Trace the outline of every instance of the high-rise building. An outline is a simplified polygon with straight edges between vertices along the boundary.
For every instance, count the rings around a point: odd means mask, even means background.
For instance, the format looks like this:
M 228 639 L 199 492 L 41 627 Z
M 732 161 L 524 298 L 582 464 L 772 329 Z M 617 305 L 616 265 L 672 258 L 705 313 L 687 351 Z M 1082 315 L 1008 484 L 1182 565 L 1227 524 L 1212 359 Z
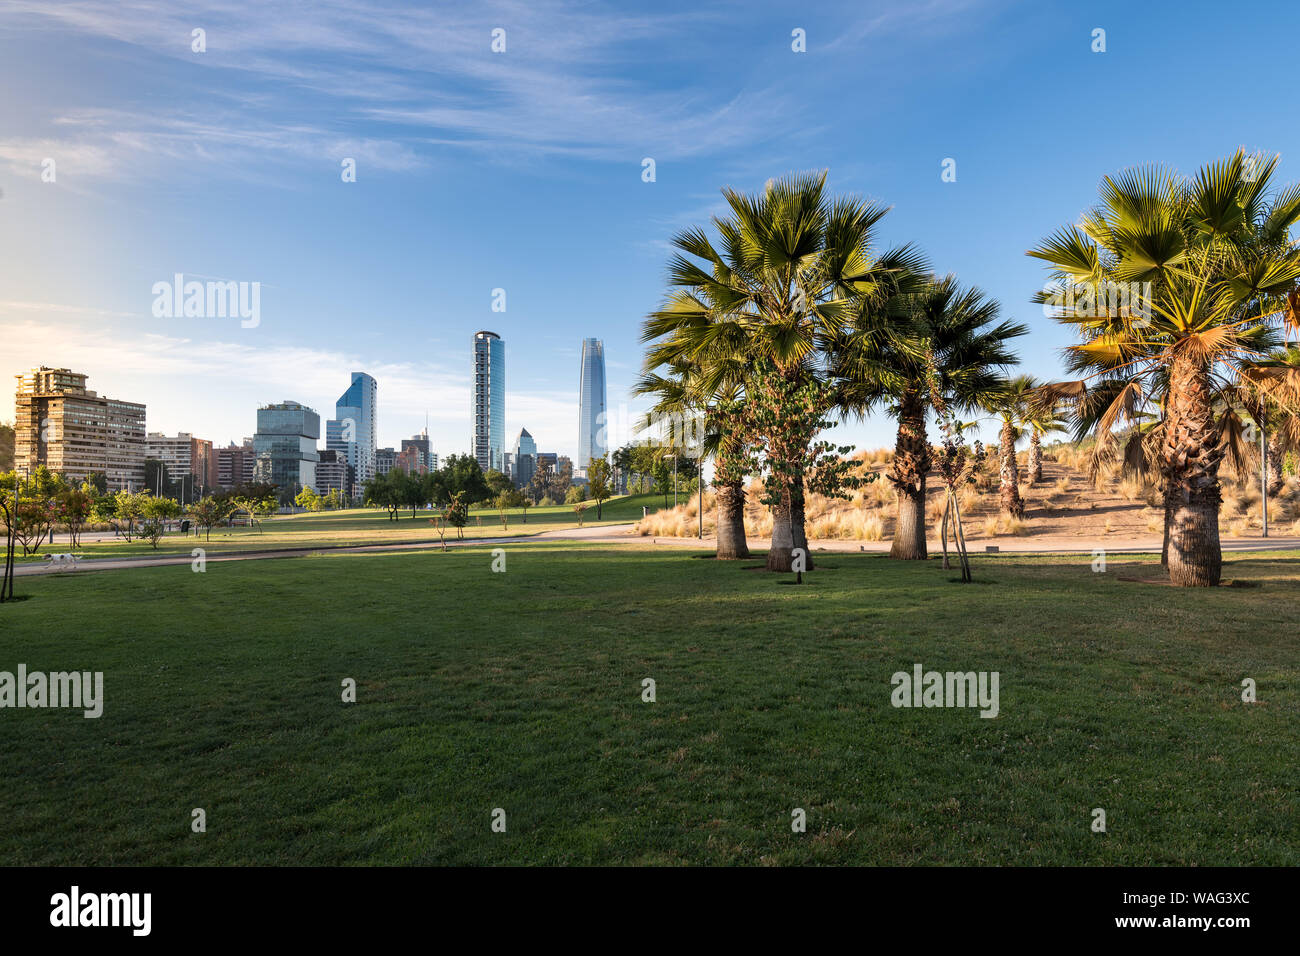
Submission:
M 183 432 L 173 436 L 153 432 L 146 435 L 145 450 L 146 458 L 164 463 L 169 480 L 180 485 L 179 492 L 182 502 L 189 503 L 212 491 L 218 484 L 218 464 L 211 442 Z
M 315 465 L 319 460 L 316 444 L 320 436 L 320 417 L 314 410 L 296 402 L 287 401 L 259 408 L 257 414 L 257 433 L 252 437 L 256 457 L 255 480 L 276 484 L 281 503 L 289 504 L 303 487 L 316 487 Z
M 145 405 L 102 397 L 85 387 L 87 376 L 64 368 L 55 369 L 42 366 L 18 377 L 15 405 L 15 469 L 19 475 L 28 475 L 41 464 L 73 481 L 82 481 L 95 471 L 106 475 L 108 490 L 139 490 L 144 486 L 145 436 Z
M 526 429 L 521 429 L 515 443 L 512 455 L 513 469 L 512 479 L 516 488 L 526 488 L 531 481 L 536 469 L 537 451 L 536 444 L 533 438 Z
M 604 458 L 606 454 L 606 384 L 603 342 L 595 338 L 585 338 L 582 344 L 580 370 L 578 456 L 575 472 L 585 476 L 589 461 L 593 458 Z
M 320 459 L 316 466 L 316 484 L 313 489 L 318 495 L 325 496 L 335 489 L 346 498 L 350 496 L 349 479 L 351 468 L 341 453 L 327 449 L 319 451 Z
M 474 381 L 473 404 L 474 428 L 473 443 L 474 453 L 480 467 L 485 472 L 490 469 L 504 470 L 505 374 L 504 343 L 498 334 L 488 331 L 478 331 L 474 338 Z
M 395 465 L 397 454 L 396 450 L 390 447 L 380 448 L 376 450 L 376 461 L 375 468 L 376 476 L 387 474 Z
M 217 448 L 215 454 L 217 465 L 217 485 L 224 490 L 230 490 L 240 485 L 251 483 L 254 479 L 256 456 L 251 438 L 245 438 L 242 445 L 231 444 L 226 447 Z
M 349 466 L 353 493 L 357 493 L 365 481 L 376 474 L 375 462 L 377 427 L 377 381 L 367 373 L 353 371 L 351 384 L 336 404 L 336 417 L 326 421 L 326 448 L 339 453 Z
M 423 474 L 437 469 L 437 456 L 432 452 L 431 443 L 426 429 L 409 439 L 402 439 L 400 455 L 411 452 L 410 467 L 403 469 L 413 473 Z

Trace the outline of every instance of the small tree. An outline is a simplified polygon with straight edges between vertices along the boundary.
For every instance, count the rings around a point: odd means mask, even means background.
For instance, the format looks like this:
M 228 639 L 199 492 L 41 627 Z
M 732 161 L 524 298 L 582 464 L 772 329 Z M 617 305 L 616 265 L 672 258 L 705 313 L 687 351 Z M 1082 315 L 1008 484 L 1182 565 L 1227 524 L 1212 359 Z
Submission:
M 294 498 L 294 503 L 300 507 L 312 511 L 319 511 L 321 508 L 321 497 L 309 486 L 304 486 Z
M 125 490 L 120 490 L 115 497 L 115 514 L 119 524 L 125 522 L 125 531 L 128 543 L 132 541 L 135 522 L 141 517 L 145 499 L 152 497 L 141 493 L 135 493 Z
M 234 507 L 232 503 L 220 501 L 211 496 L 207 496 L 190 506 L 188 512 L 198 526 L 205 530 L 205 540 L 210 540 L 210 529 L 225 519 L 231 512 Z
M 82 528 L 92 513 L 95 503 L 92 486 L 84 482 L 80 488 L 68 488 L 59 495 L 57 501 L 59 514 L 69 533 L 71 547 L 79 547 Z
M 445 522 L 457 528 L 457 539 L 463 539 L 463 529 L 468 521 L 468 504 L 465 500 L 465 493 L 457 491 L 450 494 L 450 500 L 444 511 L 442 516 Z
M 579 502 L 574 505 L 574 511 L 578 520 L 579 527 L 583 526 L 584 515 L 589 505 L 585 502 Z
M 603 457 L 594 457 L 590 459 L 587 469 L 590 496 L 595 502 L 598 510 L 597 521 L 602 520 L 602 503 L 611 496 L 611 467 L 608 461 Z
M 178 517 L 181 513 L 181 507 L 177 501 L 170 498 L 151 496 L 145 496 L 141 508 L 141 522 L 138 535 L 149 542 L 156 551 L 160 539 L 165 531 L 167 520 Z

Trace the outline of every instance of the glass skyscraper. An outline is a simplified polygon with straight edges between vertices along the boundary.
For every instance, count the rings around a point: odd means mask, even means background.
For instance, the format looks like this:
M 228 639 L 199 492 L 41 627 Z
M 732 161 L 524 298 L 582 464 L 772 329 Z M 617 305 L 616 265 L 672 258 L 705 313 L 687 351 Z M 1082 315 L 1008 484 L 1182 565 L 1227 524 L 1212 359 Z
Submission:
M 326 449 L 337 452 L 348 465 L 354 493 L 359 494 L 363 483 L 376 475 L 375 460 L 377 428 L 377 381 L 367 373 L 353 372 L 351 384 L 336 404 L 336 417 L 326 422 Z
M 522 428 L 516 440 L 513 451 L 514 473 L 514 484 L 519 488 L 526 488 L 532 480 L 536 468 L 537 454 L 537 449 L 535 441 L 526 428 Z
M 317 441 L 320 436 L 320 417 L 314 410 L 295 402 L 287 401 L 257 409 L 257 430 L 252 440 L 255 456 L 254 477 L 256 481 L 272 483 L 279 487 L 277 493 L 282 503 L 290 503 L 303 487 L 311 487 L 316 491 L 316 465 L 319 460 Z
M 504 343 L 500 336 L 490 331 L 479 331 L 474 338 L 474 380 L 473 403 L 474 429 L 473 443 L 474 453 L 480 467 L 485 472 L 492 468 L 504 472 L 505 374 Z
M 592 458 L 604 458 L 607 452 L 605 428 L 606 424 L 606 384 L 603 342 L 595 338 L 585 338 L 582 343 L 580 373 L 578 455 L 575 467 L 578 474 L 586 475 L 588 464 Z

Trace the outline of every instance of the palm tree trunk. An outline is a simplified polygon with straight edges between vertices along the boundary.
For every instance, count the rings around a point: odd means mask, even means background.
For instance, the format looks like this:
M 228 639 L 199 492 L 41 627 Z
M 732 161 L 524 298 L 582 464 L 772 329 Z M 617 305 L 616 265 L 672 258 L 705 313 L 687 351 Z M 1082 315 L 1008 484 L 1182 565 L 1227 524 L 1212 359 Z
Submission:
M 791 572 L 793 563 L 793 550 L 795 546 L 792 525 L 792 502 L 788 490 L 782 494 L 779 502 L 772 507 L 773 523 L 771 542 L 765 566 L 768 571 Z
M 1033 429 L 1031 433 L 1031 440 L 1029 470 L 1029 483 L 1033 485 L 1043 481 L 1042 464 L 1041 435 L 1037 429 Z
M 1169 536 L 1168 568 L 1171 582 L 1178 586 L 1218 586 L 1221 577 L 1222 559 L 1218 521 L 1221 498 L 1217 472 L 1222 456 L 1214 421 L 1209 373 L 1206 367 L 1179 352 L 1170 365 L 1168 420 L 1161 449 L 1161 465 L 1169 490 L 1171 513 Z
M 717 533 L 717 559 L 741 559 L 750 557 L 744 525 L 745 492 L 742 480 L 718 485 L 716 489 Z
M 1278 495 L 1284 486 L 1284 458 L 1281 441 L 1276 436 L 1268 439 L 1266 446 L 1266 456 L 1268 472 L 1267 493 L 1270 497 Z
M 917 392 L 909 391 L 904 394 L 900 402 L 895 453 L 891 467 L 897 502 L 897 522 L 890 553 L 891 558 L 909 560 L 924 560 L 928 558 L 925 521 L 926 476 L 929 466 L 925 416 L 925 408 Z
M 1000 493 L 1002 514 L 1014 518 L 1022 518 L 1024 514 L 1024 505 L 1019 493 L 1018 482 L 1018 467 L 1015 450 L 1015 434 L 1013 422 L 1005 419 L 1000 436 Z

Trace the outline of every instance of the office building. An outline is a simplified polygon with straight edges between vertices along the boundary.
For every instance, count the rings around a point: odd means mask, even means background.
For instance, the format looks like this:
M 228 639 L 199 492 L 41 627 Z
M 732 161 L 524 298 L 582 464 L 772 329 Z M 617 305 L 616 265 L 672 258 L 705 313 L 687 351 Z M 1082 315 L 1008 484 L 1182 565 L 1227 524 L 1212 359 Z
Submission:
M 169 481 L 179 486 L 179 493 L 183 502 L 190 503 L 210 493 L 218 486 L 219 478 L 218 462 L 210 441 L 196 438 L 191 433 L 179 433 L 173 437 L 156 432 L 146 434 L 145 457 L 163 463 Z
M 607 452 L 606 429 L 606 384 L 603 342 L 595 338 L 585 338 L 582 343 L 580 367 L 579 408 L 579 427 L 577 472 L 585 476 L 591 458 L 604 458 Z
M 230 490 L 240 485 L 251 483 L 254 479 L 254 470 L 256 459 L 251 438 L 245 438 L 242 445 L 231 444 L 225 447 L 219 447 L 214 451 L 217 464 L 217 486 L 224 490 Z
M 256 461 L 254 473 L 256 481 L 275 483 L 281 503 L 289 504 L 303 487 L 316 487 L 315 467 L 319 459 L 316 444 L 320 437 L 320 417 L 314 410 L 297 402 L 286 401 L 261 407 L 257 413 L 257 433 L 252 437 Z
M 63 368 L 55 369 L 42 366 L 19 376 L 15 402 L 15 469 L 19 475 L 30 475 L 40 464 L 76 483 L 97 472 L 105 474 L 109 491 L 142 489 L 144 485 L 145 437 L 145 405 L 103 397 L 85 387 L 88 376 Z
M 500 471 L 504 466 L 505 376 L 504 342 L 495 332 L 481 331 L 474 336 L 474 374 L 473 409 L 474 427 L 473 443 L 474 454 L 483 472 L 493 469 Z
M 326 421 L 326 449 L 338 452 L 350 467 L 352 486 L 358 489 L 365 481 L 376 474 L 375 462 L 377 427 L 377 381 L 367 373 L 353 372 L 350 386 L 336 403 L 335 418 Z
M 401 443 L 401 454 L 411 452 L 410 466 L 404 469 L 411 473 L 423 474 L 437 469 L 437 457 L 432 451 L 431 442 L 426 429 L 409 439 L 403 439 Z
M 516 488 L 526 488 L 531 481 L 536 468 L 537 447 L 534 439 L 526 429 L 521 429 L 515 443 L 512 455 L 513 467 L 512 479 Z
M 349 481 L 351 468 L 346 459 L 341 453 L 333 450 L 326 449 L 319 452 L 320 459 L 316 465 L 316 484 L 311 487 L 320 495 L 325 496 L 336 489 L 345 499 L 351 496 Z
M 391 447 L 376 449 L 376 455 L 375 470 L 376 476 L 385 474 L 393 468 L 395 464 L 397 453 L 395 449 Z

